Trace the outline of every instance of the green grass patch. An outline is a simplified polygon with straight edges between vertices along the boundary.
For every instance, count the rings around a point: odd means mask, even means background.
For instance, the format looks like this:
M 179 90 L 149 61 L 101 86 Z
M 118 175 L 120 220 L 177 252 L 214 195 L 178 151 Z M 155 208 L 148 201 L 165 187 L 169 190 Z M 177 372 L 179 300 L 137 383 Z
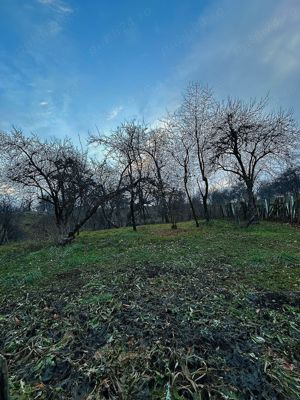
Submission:
M 59 247 L 48 245 L 44 243 L 18 243 L 0 247 L 0 260 L 1 266 L 0 287 L 7 288 L 45 283 L 57 273 L 75 268 L 86 269 L 96 269 L 102 266 L 113 269 L 122 266 L 130 266 L 144 263 L 178 265 L 190 268 L 211 262 L 223 262 L 239 268 L 243 267 L 247 276 L 248 270 L 251 278 L 258 272 L 259 276 L 258 281 L 262 284 L 266 273 L 266 287 L 270 286 L 270 279 L 276 285 L 281 282 L 279 286 L 288 288 L 293 280 L 293 289 L 299 288 L 298 269 L 300 262 L 300 230 L 283 224 L 265 223 L 247 229 L 238 227 L 229 222 L 215 221 L 209 224 L 202 223 L 198 229 L 190 222 L 180 223 L 178 230 L 172 231 L 169 225 L 156 225 L 139 227 L 138 232 L 134 232 L 129 228 L 95 232 L 83 232 L 71 246 Z
M 57 247 L 47 243 L 14 243 L 0 247 L 0 335 L 1 351 L 9 361 L 11 400 L 76 398 L 103 399 L 196 399 L 299 399 L 300 385 L 299 337 L 300 333 L 300 230 L 285 224 L 264 223 L 245 229 L 226 221 L 213 221 L 208 224 L 203 221 L 198 229 L 190 222 L 180 223 L 177 230 L 171 230 L 169 225 L 140 226 L 135 233 L 129 228 L 83 233 L 69 246 Z

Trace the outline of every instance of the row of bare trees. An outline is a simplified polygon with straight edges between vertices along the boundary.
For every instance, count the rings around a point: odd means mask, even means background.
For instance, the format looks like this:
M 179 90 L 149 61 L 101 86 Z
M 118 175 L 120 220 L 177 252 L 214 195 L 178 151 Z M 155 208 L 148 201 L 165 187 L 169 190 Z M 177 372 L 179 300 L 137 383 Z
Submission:
M 296 162 L 299 149 L 299 129 L 294 119 L 292 111 L 285 111 L 281 109 L 275 112 L 270 111 L 268 97 L 258 100 L 254 99 L 247 102 L 237 99 L 229 99 L 221 104 L 217 102 L 211 89 L 202 86 L 196 82 L 190 84 L 184 93 L 181 104 L 175 112 L 168 115 L 165 126 L 170 139 L 172 156 L 181 171 L 181 178 L 197 227 L 198 225 L 197 216 L 192 201 L 192 193 L 198 189 L 203 207 L 206 220 L 210 218 L 208 206 L 210 190 L 216 183 L 216 176 L 223 187 L 230 176 L 244 185 L 247 195 L 247 213 L 248 225 L 258 220 L 255 197 L 255 190 L 260 179 L 269 175 L 273 175 L 284 166 L 289 166 Z
M 89 144 L 99 148 L 99 158 L 91 160 L 88 150 L 79 149 L 68 139 L 61 141 L 55 139 L 43 140 L 36 135 L 26 136 L 17 128 L 8 133 L 1 133 L 2 178 L 6 188 L 15 193 L 25 192 L 49 206 L 53 212 L 61 243 L 71 241 L 86 222 L 100 209 L 112 226 L 117 226 L 121 202 L 128 202 L 131 225 L 136 231 L 137 213 L 145 219 L 152 206 L 159 208 L 163 222 L 175 221 L 176 200 L 185 193 L 195 224 L 199 226 L 198 216 L 193 199 L 198 196 L 203 208 L 205 219 L 210 220 L 208 204 L 211 190 L 216 187 L 225 187 L 230 176 L 243 184 L 247 194 L 247 219 L 249 224 L 258 220 L 255 201 L 255 191 L 259 179 L 294 161 L 299 147 L 299 131 L 292 113 L 281 110 L 274 112 L 269 111 L 268 98 L 246 102 L 241 100 L 231 99 L 221 103 L 217 101 L 212 90 L 195 82 L 189 85 L 183 94 L 180 106 L 173 113 L 169 112 L 157 128 L 149 128 L 145 124 L 134 121 L 126 122 L 109 134 L 97 133 L 89 137 Z

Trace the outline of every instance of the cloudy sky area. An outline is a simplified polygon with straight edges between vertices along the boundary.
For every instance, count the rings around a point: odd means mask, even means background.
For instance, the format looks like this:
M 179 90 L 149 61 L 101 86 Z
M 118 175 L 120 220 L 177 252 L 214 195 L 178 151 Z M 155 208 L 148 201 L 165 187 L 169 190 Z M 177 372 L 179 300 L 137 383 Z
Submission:
M 245 98 L 264 95 L 269 92 L 274 107 L 281 106 L 294 109 L 296 117 L 300 123 L 300 0 L 187 0 L 98 1 L 94 0 L 0 0 L 0 130 L 8 130 L 13 125 L 22 128 L 26 133 L 35 132 L 42 136 L 56 136 L 83 137 L 97 126 L 102 131 L 109 131 L 125 119 L 138 118 L 154 124 L 168 109 L 172 110 L 179 103 L 181 90 L 190 80 L 198 80 L 213 87 L 218 97 L 225 98 L 229 95 Z

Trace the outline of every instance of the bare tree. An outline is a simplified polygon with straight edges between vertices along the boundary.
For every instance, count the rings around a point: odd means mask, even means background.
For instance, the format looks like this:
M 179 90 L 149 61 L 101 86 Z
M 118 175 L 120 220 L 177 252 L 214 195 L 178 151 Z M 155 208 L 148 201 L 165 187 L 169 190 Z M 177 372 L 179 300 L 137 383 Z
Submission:
M 17 209 L 15 205 L 12 197 L 6 194 L 0 195 L 0 245 L 9 242 L 10 240 L 14 240 L 18 238 L 19 232 L 17 220 Z
M 147 128 L 143 125 L 132 121 L 124 123 L 109 135 L 103 135 L 91 136 L 90 141 L 97 144 L 102 145 L 107 158 L 109 159 L 115 169 L 119 171 L 120 179 L 120 187 L 126 185 L 129 195 L 130 217 L 133 230 L 137 229 L 136 215 L 137 203 L 139 199 L 142 199 L 142 184 L 148 174 L 147 169 L 143 155 L 143 144 L 145 140 L 145 136 Z
M 38 200 L 51 204 L 54 211 L 56 223 L 60 238 L 64 237 L 70 229 L 70 222 L 76 208 L 80 206 L 88 194 L 93 183 L 93 174 L 88 165 L 86 155 L 75 148 L 69 140 L 59 141 L 57 140 L 43 141 L 35 135 L 27 137 L 19 130 L 14 129 L 10 134 L 2 134 L 2 149 L 7 162 L 6 167 L 6 176 L 9 181 L 19 185 L 25 189 L 34 190 Z
M 185 203 L 184 193 L 180 189 L 173 187 L 170 192 L 169 196 L 168 197 L 168 206 L 170 214 L 171 224 L 172 222 L 171 229 L 177 229 L 177 219 L 180 214 L 180 211 L 182 211 L 182 207 Z
M 152 186 L 152 195 L 156 200 L 161 213 L 162 221 L 168 223 L 169 223 L 169 214 L 168 197 L 171 196 L 171 191 L 170 180 L 171 172 L 170 159 L 168 151 L 168 139 L 165 130 L 158 128 L 147 131 L 146 141 L 143 146 L 143 150 L 146 156 L 146 159 L 150 165 L 152 179 L 154 184 Z
M 195 167 L 196 178 L 203 205 L 205 219 L 208 221 L 210 219 L 208 206 L 209 188 L 209 179 L 212 173 L 210 140 L 215 112 L 216 108 L 212 90 L 210 88 L 202 86 L 199 82 L 191 82 L 183 93 L 183 99 L 181 105 L 175 114 L 175 120 L 185 139 L 191 143 L 192 147 L 190 152 L 190 156 Z
M 117 197 L 129 192 L 133 200 L 131 204 L 133 210 L 137 187 L 143 180 L 141 171 L 143 162 L 136 150 L 139 139 L 134 137 L 137 141 L 129 145 L 127 149 L 131 156 L 129 164 L 110 165 L 106 160 L 102 162 L 91 162 L 87 157 L 87 153 L 76 149 L 69 140 L 59 141 L 55 139 L 45 142 L 35 135 L 27 137 L 19 130 L 14 129 L 10 134 L 1 133 L 2 147 L 2 154 L 5 158 L 5 164 L 6 177 L 11 183 L 36 194 L 36 199 L 50 204 L 54 211 L 55 219 L 59 234 L 59 243 L 66 244 L 73 240 L 83 226 L 98 210 Z M 109 152 L 114 150 L 116 155 L 119 150 L 107 147 Z M 120 149 L 125 144 L 119 141 Z M 132 157 L 131 150 L 135 152 Z
M 183 186 L 189 203 L 193 218 L 197 227 L 199 227 L 198 219 L 194 205 L 192 199 L 191 188 L 191 181 L 193 177 L 193 161 L 192 157 L 194 148 L 193 143 L 190 137 L 186 135 L 186 131 L 181 127 L 181 120 L 178 121 L 176 114 L 172 114 L 166 121 L 165 126 L 169 133 L 169 150 L 171 155 L 173 159 L 177 165 L 178 175 L 178 180 L 183 183 Z
M 275 113 L 267 112 L 268 98 L 258 100 L 254 100 L 247 103 L 240 100 L 234 100 L 230 99 L 220 107 L 211 146 L 213 153 L 213 158 L 216 165 L 224 171 L 235 174 L 245 185 L 247 191 L 248 203 L 248 225 L 258 220 L 254 190 L 258 177 L 272 167 L 273 163 L 286 162 L 291 159 L 298 137 L 299 131 L 294 120 L 292 112 L 287 112 L 280 110 Z

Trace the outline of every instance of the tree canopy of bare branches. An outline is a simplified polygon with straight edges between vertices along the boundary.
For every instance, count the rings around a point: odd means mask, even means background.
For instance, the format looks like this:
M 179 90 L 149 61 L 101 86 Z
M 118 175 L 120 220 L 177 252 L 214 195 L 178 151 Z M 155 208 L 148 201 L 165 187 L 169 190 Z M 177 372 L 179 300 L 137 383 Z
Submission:
M 183 177 L 184 187 L 190 204 L 191 210 L 197 226 L 199 225 L 197 219 L 196 212 L 192 202 L 192 197 L 189 191 L 189 185 L 193 179 L 193 186 L 199 190 L 206 220 L 209 220 L 208 200 L 209 194 L 209 179 L 212 173 L 211 152 L 210 140 L 216 108 L 212 90 L 203 86 L 198 82 L 191 82 L 183 93 L 181 104 L 173 114 L 169 114 L 166 125 L 169 131 L 172 144 L 172 154 L 174 159 L 183 170 Z
M 115 168 L 119 170 L 119 186 L 127 185 L 130 196 L 130 214 L 133 230 L 136 230 L 135 204 L 138 196 L 142 199 L 142 182 L 147 175 L 148 177 L 148 166 L 143 155 L 143 145 L 145 138 L 147 128 L 141 124 L 139 124 L 134 121 L 130 121 L 123 124 L 109 135 L 104 135 L 92 136 L 90 139 L 91 142 L 101 145 L 106 154 L 106 157 L 110 159 Z
M 238 179 L 244 183 L 247 191 L 248 201 L 248 224 L 257 221 L 258 217 L 256 209 L 254 190 L 258 177 L 272 167 L 272 163 L 287 163 L 293 158 L 293 151 L 297 146 L 298 137 L 299 131 L 297 127 L 292 113 L 281 110 L 274 113 L 268 112 L 268 98 L 259 100 L 254 100 L 247 103 L 240 100 L 229 99 L 226 103 L 220 106 L 214 132 L 211 143 L 211 147 L 213 151 L 213 160 L 217 167 L 238 177 Z
M 86 155 L 75 148 L 68 138 L 63 141 L 53 140 L 47 141 L 43 141 L 35 135 L 27 137 L 19 130 L 14 129 L 10 134 L 2 134 L 2 149 L 7 162 L 6 165 L 6 176 L 9 181 L 18 184 L 24 189 L 34 189 L 38 199 L 51 204 L 54 210 L 57 228 L 60 236 L 64 236 L 70 228 L 70 222 L 71 218 L 74 214 L 75 208 L 83 204 L 85 198 L 89 193 L 93 185 L 93 174 L 88 165 Z
M 147 223 L 153 215 L 164 222 L 172 221 L 175 227 L 178 214 L 194 219 L 197 227 L 201 216 L 208 221 L 212 215 L 210 194 L 216 180 L 221 177 L 219 187 L 226 192 L 227 175 L 240 181 L 238 187 L 243 186 L 243 220 L 246 214 L 249 224 L 258 220 L 256 197 L 257 182 L 273 167 L 291 164 L 295 152 L 299 150 L 299 131 L 292 112 L 282 111 L 270 112 L 267 98 L 248 102 L 230 99 L 224 103 L 218 104 L 211 89 L 203 86 L 198 82 L 191 82 L 183 93 L 181 102 L 174 112 L 169 113 L 159 127 L 149 127 L 134 120 L 125 122 L 109 133 L 90 136 L 89 143 L 99 146 L 99 157 L 92 160 L 85 149 L 75 147 L 70 139 L 59 140 L 55 139 L 43 140 L 38 135 L 25 136 L 21 130 L 14 129 L 9 133 L 1 133 L 1 185 L 9 191 L 21 190 L 28 210 L 37 211 L 38 205 L 50 216 L 54 215 L 60 242 L 65 243 L 72 240 L 79 231 L 95 214 L 105 221 L 106 227 L 118 227 L 125 222 L 136 230 L 139 223 Z M 289 171 L 299 171 L 294 164 Z

